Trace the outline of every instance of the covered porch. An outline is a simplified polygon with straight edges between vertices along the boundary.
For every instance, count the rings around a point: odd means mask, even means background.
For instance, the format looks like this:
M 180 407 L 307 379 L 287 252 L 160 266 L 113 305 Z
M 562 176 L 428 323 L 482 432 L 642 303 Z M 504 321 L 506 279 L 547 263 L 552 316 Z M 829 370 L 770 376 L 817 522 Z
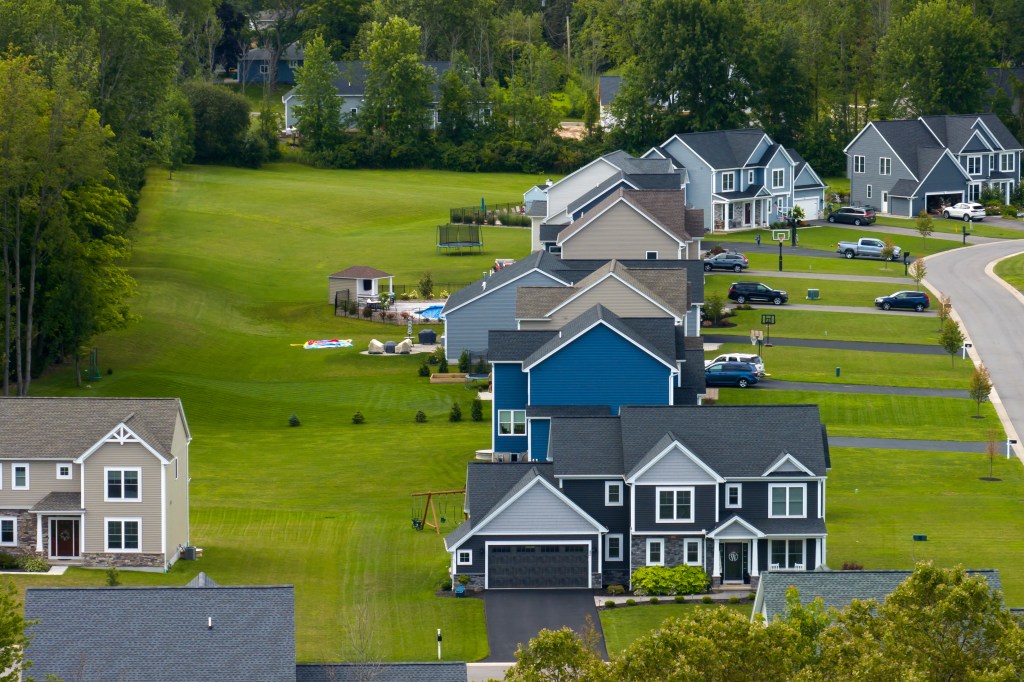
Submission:
M 35 549 L 37 553 L 45 556 L 51 560 L 73 563 L 82 561 L 85 510 L 81 508 L 80 493 L 62 492 L 55 492 L 49 494 L 32 507 L 30 511 L 36 518 L 36 528 Z
M 742 192 L 723 194 L 713 194 L 713 229 L 726 231 L 734 229 L 761 227 L 767 227 L 772 221 L 772 208 L 773 196 L 761 185 Z

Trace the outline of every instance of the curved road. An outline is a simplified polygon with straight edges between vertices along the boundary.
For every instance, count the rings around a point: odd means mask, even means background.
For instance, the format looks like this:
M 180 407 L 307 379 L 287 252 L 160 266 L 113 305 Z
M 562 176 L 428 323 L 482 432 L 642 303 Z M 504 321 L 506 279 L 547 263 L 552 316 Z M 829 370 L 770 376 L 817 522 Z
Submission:
M 981 360 L 989 370 L 996 393 L 993 402 L 1007 429 L 1009 438 L 1020 440 L 1019 434 L 1024 434 L 1024 382 L 1020 381 L 1024 352 L 1024 298 L 985 270 L 994 260 L 1024 252 L 1024 243 L 1017 241 L 999 241 L 932 255 L 926 259 L 928 270 L 926 282 L 934 291 L 950 296 L 955 315 L 961 322 L 969 343 L 973 344 L 972 355 Z M 1019 442 L 1015 449 L 1018 457 L 1024 460 L 1024 449 Z

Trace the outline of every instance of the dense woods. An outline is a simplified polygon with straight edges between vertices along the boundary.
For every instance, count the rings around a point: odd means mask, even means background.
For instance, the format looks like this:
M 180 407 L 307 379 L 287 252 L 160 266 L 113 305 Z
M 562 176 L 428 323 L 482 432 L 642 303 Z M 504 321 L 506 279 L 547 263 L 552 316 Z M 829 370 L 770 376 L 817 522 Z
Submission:
M 842 173 L 844 146 L 867 119 L 994 110 L 1023 138 L 1022 84 L 1010 76 L 1006 88 L 994 88 L 988 69 L 1024 66 L 1024 3 L 1015 0 L 411 0 L 0 0 L 0 271 L 3 277 L 2 392 L 27 395 L 32 379 L 54 362 L 75 361 L 94 334 L 127 324 L 133 283 L 123 267 L 145 168 L 158 165 L 172 172 L 189 161 L 257 166 L 280 155 L 278 108 L 284 89 L 267 86 L 259 103 L 225 84 L 248 51 L 261 48 L 271 55 L 268 82 L 274 82 L 278 61 L 294 43 L 305 47 L 306 61 L 296 78 L 306 93 L 298 159 L 324 167 L 413 166 L 468 170 L 568 171 L 611 149 L 642 151 L 674 133 L 759 124 L 784 145 L 794 145 L 824 175 Z M 342 118 L 330 94 L 337 60 L 363 60 L 367 69 L 365 105 L 354 121 Z M 606 73 L 623 77 L 622 86 L 603 121 L 598 102 L 598 78 Z M 565 136 L 558 123 L 580 120 L 579 135 Z M 425 64 L 429 59 L 451 63 L 441 76 Z M 436 119 L 427 107 L 436 98 Z

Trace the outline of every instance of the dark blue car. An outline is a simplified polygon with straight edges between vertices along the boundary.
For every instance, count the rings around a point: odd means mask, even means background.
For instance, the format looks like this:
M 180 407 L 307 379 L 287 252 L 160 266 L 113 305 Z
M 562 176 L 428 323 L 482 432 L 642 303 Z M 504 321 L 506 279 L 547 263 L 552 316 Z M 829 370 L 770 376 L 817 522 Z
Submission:
M 705 367 L 705 378 L 707 386 L 734 386 L 745 388 L 758 382 L 757 370 L 751 364 L 736 362 L 717 362 Z

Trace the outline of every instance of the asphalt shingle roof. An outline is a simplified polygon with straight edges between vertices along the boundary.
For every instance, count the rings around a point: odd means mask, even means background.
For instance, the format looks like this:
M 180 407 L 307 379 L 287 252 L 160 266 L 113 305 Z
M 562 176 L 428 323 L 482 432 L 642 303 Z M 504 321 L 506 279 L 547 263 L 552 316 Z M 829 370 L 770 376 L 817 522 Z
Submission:
M 756 128 L 690 133 L 678 135 L 679 139 L 689 146 L 715 169 L 740 168 L 744 166 L 760 141 L 765 134 L 763 130 Z M 660 149 L 666 155 L 671 156 L 664 144 Z
M 51 673 L 62 679 L 83 682 L 153 682 L 193 682 L 197 680 L 245 680 L 249 682 L 293 682 L 295 678 L 294 587 L 290 586 L 199 588 L 179 587 L 57 588 L 28 588 L 25 599 L 25 619 L 40 621 L 26 629 L 32 639 L 25 656 L 33 662 L 32 674 L 40 679 Z
M 77 457 L 94 445 L 120 423 L 124 423 L 167 459 L 172 459 L 171 450 L 176 419 L 182 407 L 177 398 L 79 398 L 75 397 L 41 398 L 0 398 L 0 458 L 41 459 Z
M 947 115 L 941 116 L 926 116 L 921 118 L 954 154 L 958 154 L 972 135 L 979 120 L 984 124 L 1003 148 L 1008 150 L 1021 149 L 1021 143 L 1016 140 L 1002 121 L 995 113 L 979 114 Z
M 600 106 L 606 106 L 610 105 L 617 95 L 620 88 L 622 79 L 621 76 L 599 76 L 599 86 Z
M 767 621 L 784 614 L 786 609 L 785 593 L 790 586 L 797 587 L 801 604 L 808 605 L 816 598 L 822 598 L 826 608 L 831 607 L 842 609 L 849 605 L 853 599 L 864 600 L 872 599 L 881 603 L 905 580 L 913 573 L 908 570 L 858 570 L 854 571 L 828 571 L 796 572 L 768 571 L 761 574 L 757 598 L 758 606 L 763 602 Z M 992 568 L 968 571 L 969 575 L 980 575 L 985 577 L 992 589 L 1002 591 L 1000 573 Z
M 81 496 L 80 492 L 50 492 L 29 510 L 33 512 L 60 512 L 81 511 L 83 508 L 81 504 Z
M 573 287 L 521 287 L 517 289 L 516 308 L 516 319 L 541 319 L 545 314 L 571 297 L 578 291 L 578 285 Z
M 553 419 L 549 439 L 549 448 L 552 453 L 556 453 L 554 460 L 554 472 L 556 476 L 594 475 L 622 476 L 623 467 L 623 457 L 618 419 L 606 414 L 602 417 L 565 417 Z
M 296 682 L 466 682 L 468 678 L 466 663 L 447 663 L 437 662 L 415 663 L 382 663 L 342 663 L 298 664 L 296 668 Z
M 923 180 L 923 174 L 930 170 L 930 166 L 922 167 L 919 151 L 926 148 L 937 149 L 940 153 L 942 148 L 933 135 L 920 120 L 907 120 L 875 121 L 873 125 L 918 180 Z
M 339 95 L 350 97 L 360 97 L 364 95 L 367 75 L 366 62 L 362 61 L 340 61 L 335 63 L 339 75 L 334 81 L 334 85 Z M 450 61 L 423 61 L 424 65 L 434 71 L 430 86 L 431 91 L 436 101 L 439 95 L 439 82 L 450 67 Z
M 329 275 L 329 278 L 369 279 L 379 279 L 393 276 L 394 275 L 370 266 L 352 266 Z
M 487 290 L 493 290 L 535 269 L 553 275 L 559 279 L 563 279 L 559 273 L 567 268 L 558 257 L 543 250 L 538 250 L 508 266 L 492 272 L 489 276 L 481 278 L 469 285 L 452 293 L 446 302 L 442 314 L 448 313 L 455 308 L 459 307 L 479 296 L 485 294 Z
M 516 362 L 521 361 L 557 335 L 557 330 L 531 330 L 527 331 L 507 330 L 490 330 L 488 336 L 488 361 L 493 362 L 511 361 Z

